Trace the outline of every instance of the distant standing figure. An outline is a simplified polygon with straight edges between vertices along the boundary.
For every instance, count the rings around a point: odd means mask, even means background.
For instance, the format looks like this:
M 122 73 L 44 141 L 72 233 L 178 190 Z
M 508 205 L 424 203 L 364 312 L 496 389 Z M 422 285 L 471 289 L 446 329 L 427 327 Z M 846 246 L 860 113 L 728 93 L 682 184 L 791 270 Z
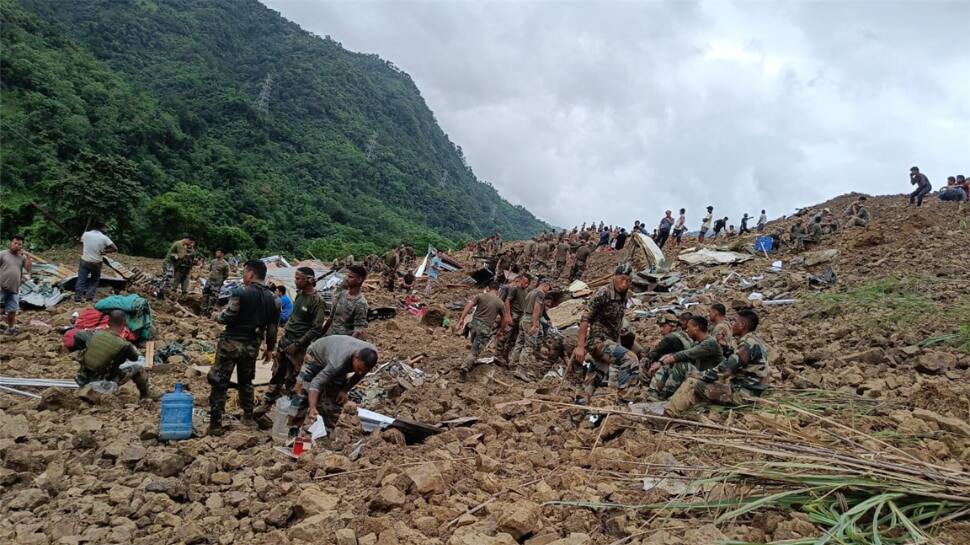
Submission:
M 662 249 L 668 238 L 671 230 L 674 224 L 674 221 L 671 210 L 666 210 L 665 215 L 661 220 L 658 227 L 657 242 L 658 247 Z
M 749 219 L 749 215 L 745 212 L 740 222 L 740 227 L 738 231 L 738 236 L 751 232 L 748 227 L 747 223 Z
M 203 315 L 207 315 L 217 304 L 222 285 L 229 276 L 229 264 L 224 258 L 224 253 L 222 249 L 215 250 L 215 257 L 210 263 L 210 269 L 206 284 L 203 290 L 203 304 L 202 309 Z
M 6 327 L 1 333 L 9 335 L 16 335 L 20 331 L 15 327 L 16 321 L 16 315 L 19 308 L 19 293 L 23 272 L 31 273 L 32 267 L 32 262 L 30 257 L 23 252 L 24 237 L 20 235 L 14 235 L 11 239 L 7 250 L 0 252 L 0 299 L 6 318 Z
M 910 204 L 914 204 L 918 207 L 922 206 L 923 198 L 932 191 L 932 186 L 926 175 L 920 172 L 918 167 L 914 166 L 910 168 L 911 185 L 917 185 L 916 189 L 910 194 Z
M 679 216 L 673 230 L 674 241 L 675 241 L 674 245 L 679 247 L 682 243 L 682 237 L 686 229 L 686 222 L 685 209 L 681 208 L 679 211 Z
M 767 222 L 766 210 L 762 209 L 756 226 L 759 233 L 763 231 Z
M 186 235 L 181 239 L 174 242 L 170 248 L 165 260 L 166 266 L 172 270 L 172 279 L 170 287 L 173 292 L 173 296 L 180 288 L 182 297 L 188 294 L 191 277 L 191 270 L 194 264 L 195 254 L 195 241 L 193 237 Z
M 286 287 L 282 285 L 277 285 L 275 290 L 280 300 L 281 309 L 280 312 L 280 324 L 285 325 L 293 311 L 293 303 L 288 294 Z
M 707 213 L 703 219 L 702 223 L 698 237 L 698 242 L 703 243 L 705 239 L 706 234 L 712 225 L 713 219 L 713 206 L 706 206 Z
M 82 234 L 81 239 L 83 248 L 78 270 L 75 291 L 73 299 L 75 303 L 81 302 L 82 296 L 89 302 L 93 300 L 100 281 L 102 269 L 102 255 L 117 252 L 117 248 L 111 239 L 101 232 L 103 226 L 100 221 L 95 221 L 89 230 Z

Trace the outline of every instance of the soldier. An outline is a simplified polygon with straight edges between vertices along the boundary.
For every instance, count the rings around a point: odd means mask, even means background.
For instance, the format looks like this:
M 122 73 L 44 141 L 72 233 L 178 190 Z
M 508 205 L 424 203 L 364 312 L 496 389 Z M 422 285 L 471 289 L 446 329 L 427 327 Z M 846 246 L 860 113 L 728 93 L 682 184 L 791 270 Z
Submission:
M 839 229 L 839 226 L 832 213 L 828 212 L 823 216 L 823 220 L 821 224 L 822 232 L 829 235 L 837 233 Z
M 519 323 L 519 334 L 514 351 L 519 354 L 518 361 L 527 364 L 535 363 L 540 351 L 540 320 L 545 310 L 545 298 L 550 289 L 550 284 L 547 279 L 540 277 L 535 288 L 529 292 L 525 302 L 524 311 Z
M 677 417 L 698 402 L 705 401 L 728 405 L 734 405 L 762 394 L 766 388 L 770 367 L 769 348 L 755 332 L 759 324 L 759 316 L 752 310 L 740 310 L 732 321 L 733 336 L 739 338 L 737 350 L 719 363 L 716 367 L 688 378 L 671 398 L 665 408 L 665 415 L 672 417 Z
M 75 336 L 76 348 L 83 348 L 80 360 L 80 368 L 75 380 L 80 387 L 92 382 L 104 380 L 114 382 L 120 385 L 130 380 L 137 386 L 141 399 L 152 398 L 147 375 L 142 365 L 120 368 L 127 361 L 136 361 L 140 355 L 136 347 L 121 336 L 127 324 L 127 318 L 124 311 L 116 309 L 109 312 L 108 319 L 108 328 L 92 332 L 82 332 Z
M 219 436 L 224 433 L 222 421 L 230 380 L 234 367 L 237 373 L 239 404 L 243 411 L 243 423 L 250 426 L 255 424 L 253 418 L 254 391 L 252 382 L 255 374 L 255 365 L 261 342 L 265 338 L 267 354 L 275 349 L 280 310 L 279 302 L 271 290 L 265 286 L 266 264 L 259 260 L 250 260 L 244 265 L 243 286 L 235 288 L 231 293 L 228 304 L 216 320 L 226 326 L 217 345 L 215 361 L 208 375 L 208 380 L 211 386 L 209 435 Z
M 174 242 L 171 246 L 165 259 L 166 269 L 166 277 L 169 277 L 169 271 L 171 271 L 171 283 L 169 287 L 173 292 L 173 296 L 180 288 L 182 297 L 188 294 L 191 277 L 191 270 L 194 264 L 195 254 L 195 241 L 193 237 L 186 235 L 181 239 Z
M 569 280 L 572 281 L 580 279 L 585 272 L 587 265 L 587 261 L 592 251 L 588 244 L 582 243 L 576 250 L 574 256 L 574 260 L 571 271 L 570 270 Z
M 792 244 L 794 251 L 800 251 L 804 249 L 804 241 L 807 235 L 806 231 L 803 225 L 803 221 L 800 217 L 795 219 L 795 222 L 790 229 L 790 243 Z
M 587 300 L 586 309 L 580 322 L 577 346 L 573 353 L 573 362 L 582 364 L 589 353 L 600 373 L 605 374 L 611 387 L 624 388 L 632 383 L 638 377 L 638 361 L 634 353 L 621 345 L 619 341 L 631 279 L 632 266 L 625 261 L 616 268 L 609 284 L 598 289 L 594 295 Z M 587 397 L 591 396 L 594 387 L 595 373 L 588 373 L 586 380 Z
M 722 347 L 725 353 L 730 353 L 734 348 L 734 341 L 730 325 L 726 318 L 726 307 L 720 303 L 716 303 L 710 306 L 709 319 L 709 323 L 714 325 L 711 332 L 713 337 Z
M 349 392 L 377 363 L 378 353 L 374 345 L 350 336 L 335 335 L 316 340 L 307 350 L 306 360 L 303 365 L 295 389 L 295 395 L 298 399 L 299 413 L 306 409 L 306 424 L 312 424 L 318 415 L 322 416 L 328 431 L 332 433 L 336 426 Z
M 705 371 L 714 367 L 723 359 L 723 350 L 714 337 L 708 334 L 708 320 L 701 316 L 693 316 L 688 323 L 687 333 L 695 344 L 686 350 L 661 356 L 660 363 L 670 368 L 662 371 L 658 371 L 658 375 L 665 372 L 665 382 L 657 382 L 658 399 L 664 399 L 672 395 L 688 377 L 691 370 Z
M 384 271 L 383 275 L 384 285 L 388 291 L 393 292 L 398 275 L 398 269 L 400 262 L 400 257 L 397 251 L 393 247 L 386 252 L 383 260 L 384 262 Z
M 570 247 L 569 243 L 563 235 L 555 246 L 555 267 L 551 277 L 558 279 L 563 271 L 567 260 Z
M 468 301 L 454 327 L 456 334 L 460 331 L 461 325 L 472 308 L 476 308 L 468 327 L 471 334 L 471 351 L 459 371 L 459 382 L 465 382 L 467 375 L 480 355 L 482 350 L 489 342 L 497 330 L 500 331 L 504 320 L 504 303 L 498 296 L 500 285 L 497 280 L 493 280 L 485 293 L 480 293 Z
M 866 227 L 870 220 L 870 215 L 863 203 L 866 197 L 861 197 L 851 205 L 851 213 L 846 225 L 851 226 Z
M 501 363 L 517 362 L 519 355 L 518 351 L 513 351 L 520 333 L 519 327 L 521 318 L 526 308 L 526 300 L 528 293 L 528 288 L 531 282 L 531 275 L 526 272 L 517 277 L 507 286 L 500 291 L 500 297 L 504 303 L 504 326 L 506 330 L 500 342 L 497 352 L 497 358 Z
M 685 331 L 681 328 L 677 317 L 672 314 L 665 314 L 658 317 L 658 321 L 663 337 L 648 353 L 645 360 L 651 363 L 651 367 L 647 370 L 647 375 L 652 376 L 648 389 L 648 395 L 653 399 L 658 400 L 667 399 L 676 389 L 665 391 L 665 386 L 671 378 L 671 373 L 673 366 L 662 365 L 659 360 L 663 356 L 686 350 L 693 346 L 693 341 Z
M 345 279 L 347 289 L 338 291 L 333 300 L 329 321 L 330 327 L 326 335 L 347 335 L 362 339 L 367 327 L 368 302 L 366 298 L 361 292 L 361 287 L 366 278 L 367 270 L 357 264 L 348 268 L 348 272 Z
M 819 221 L 812 221 L 803 240 L 803 244 L 806 248 L 810 245 L 814 246 L 821 242 L 823 235 L 823 230 L 820 222 L 822 218 L 819 218 Z
M 259 409 L 260 414 L 266 413 L 278 398 L 293 388 L 307 348 L 314 341 L 323 336 L 327 315 L 325 302 L 316 291 L 315 272 L 311 267 L 299 267 L 294 275 L 297 294 L 293 304 L 293 311 L 286 323 L 283 336 L 275 353 L 267 352 L 266 359 L 273 361 L 273 370 L 270 382 L 270 386 Z
M 224 253 L 222 249 L 215 250 L 215 257 L 210 263 L 209 273 L 206 284 L 203 290 L 203 298 L 202 311 L 203 315 L 207 315 L 217 304 L 221 287 L 229 275 L 229 267 L 228 263 L 224 258 Z

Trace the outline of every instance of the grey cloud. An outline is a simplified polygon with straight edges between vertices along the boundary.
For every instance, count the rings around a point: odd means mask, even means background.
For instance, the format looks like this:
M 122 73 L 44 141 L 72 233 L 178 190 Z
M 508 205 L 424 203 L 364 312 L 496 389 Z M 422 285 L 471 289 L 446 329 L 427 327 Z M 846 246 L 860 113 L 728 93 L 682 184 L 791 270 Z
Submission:
M 596 218 L 625 225 L 638 218 L 654 225 L 665 209 L 688 208 L 688 220 L 695 228 L 707 203 L 736 223 L 743 212 L 779 215 L 848 191 L 890 193 L 908 190 L 907 167 L 918 163 L 938 185 L 947 174 L 966 171 L 970 147 L 970 59 L 960 43 L 957 21 L 970 21 L 970 2 L 584 2 L 323 2 L 273 0 L 266 3 L 313 33 L 331 35 L 351 50 L 377 53 L 411 74 L 445 131 L 462 147 L 473 169 L 508 198 L 556 225 L 569 226 Z

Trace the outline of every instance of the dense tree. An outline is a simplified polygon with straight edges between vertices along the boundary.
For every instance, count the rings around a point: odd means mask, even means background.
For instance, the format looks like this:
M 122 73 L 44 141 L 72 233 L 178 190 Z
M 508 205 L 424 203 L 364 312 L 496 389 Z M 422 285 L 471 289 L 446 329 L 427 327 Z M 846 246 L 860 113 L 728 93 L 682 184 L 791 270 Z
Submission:
M 63 216 L 73 230 L 93 215 L 102 215 L 125 234 L 119 238 L 124 250 L 159 255 L 171 239 L 187 231 L 209 247 L 219 245 L 249 252 L 266 250 L 309 254 L 325 259 L 345 253 L 366 254 L 403 241 L 449 245 L 498 230 L 508 237 L 524 237 L 546 227 L 523 208 L 509 205 L 491 186 L 476 179 L 459 149 L 441 130 L 410 77 L 379 57 L 348 52 L 333 40 L 314 37 L 254 0 L 157 0 L 60 2 L 52 0 L 0 0 L 2 151 L 0 155 L 0 216 L 6 229 L 23 230 L 42 243 L 68 238 L 30 204 L 33 200 Z

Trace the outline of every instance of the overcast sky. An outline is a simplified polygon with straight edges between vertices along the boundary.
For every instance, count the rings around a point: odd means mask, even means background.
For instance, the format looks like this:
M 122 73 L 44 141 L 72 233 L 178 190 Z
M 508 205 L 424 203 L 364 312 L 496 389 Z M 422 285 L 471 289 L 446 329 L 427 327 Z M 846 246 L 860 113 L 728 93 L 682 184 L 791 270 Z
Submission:
M 755 215 L 764 207 L 772 218 L 853 190 L 877 194 L 909 192 L 908 167 L 918 165 L 938 188 L 950 174 L 970 174 L 970 57 L 966 31 L 970 23 L 970 1 L 760 2 L 408 2 L 325 2 L 317 0 L 262 0 L 312 33 L 331 36 L 351 50 L 378 54 L 410 74 L 445 132 L 461 147 L 477 176 L 492 183 L 504 197 L 559 227 L 596 219 L 629 226 L 637 218 L 655 226 L 665 209 L 687 208 L 689 227 L 696 230 L 706 204 L 736 225 L 743 211 Z

